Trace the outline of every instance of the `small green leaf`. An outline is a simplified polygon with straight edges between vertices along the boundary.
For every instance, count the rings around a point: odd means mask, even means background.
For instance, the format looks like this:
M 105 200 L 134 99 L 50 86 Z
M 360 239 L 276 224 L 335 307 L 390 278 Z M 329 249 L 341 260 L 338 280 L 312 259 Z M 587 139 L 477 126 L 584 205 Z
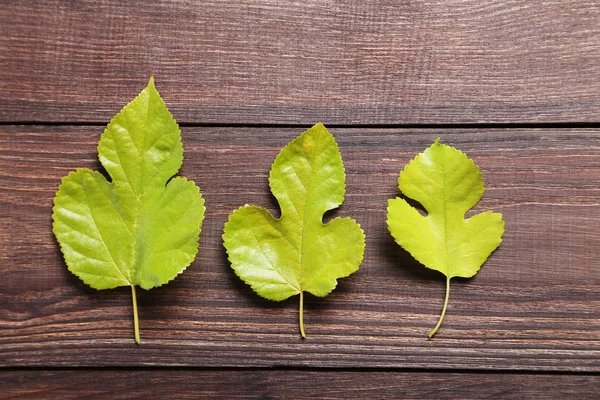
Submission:
M 111 182 L 98 172 L 87 169 L 78 169 L 64 177 L 54 200 L 53 217 L 53 231 L 59 243 L 69 270 L 93 288 L 100 290 L 129 285 L 132 289 L 136 343 L 140 344 L 135 285 L 147 290 L 162 285 L 173 279 L 193 261 L 197 253 L 200 230 L 205 211 L 204 202 L 198 188 L 193 182 L 181 177 L 172 178 L 179 170 L 183 161 L 183 150 L 180 130 L 157 91 L 151 78 L 148 86 L 111 121 L 101 137 L 98 147 L 99 159 L 111 178 Z
M 345 189 L 345 174 L 341 156 L 335 140 L 322 124 L 317 124 L 287 145 L 277 157 L 272 167 L 269 180 L 271 190 L 281 208 L 281 218 L 276 220 L 265 208 L 247 205 L 233 211 L 224 227 L 223 239 L 231 265 L 237 275 L 248 284 L 260 295 L 271 300 L 280 301 L 295 295 L 300 295 L 299 323 L 301 336 L 305 337 L 303 322 L 303 295 L 305 291 L 317 296 L 325 296 L 337 286 L 337 278 L 345 277 L 357 271 L 362 260 L 365 246 L 365 235 L 357 222 L 349 218 L 336 218 L 323 225 L 322 221 L 324 212 L 340 207 L 344 199 Z
M 406 196 L 420 203 L 426 210 L 429 215 L 423 216 L 404 199 L 396 198 L 388 201 L 387 225 L 396 242 L 406 250 L 418 261 L 426 267 L 440 272 L 446 276 L 446 296 L 441 316 L 436 326 L 429 334 L 430 338 L 438 331 L 445 314 L 449 296 L 450 279 L 454 277 L 470 278 L 475 275 L 491 253 L 500 245 L 505 226 L 501 214 L 487 211 L 465 219 L 465 214 L 482 198 L 485 188 L 479 168 L 464 154 L 458 150 L 440 143 L 438 138 L 432 145 L 408 164 L 401 173 L 398 180 L 400 191 Z

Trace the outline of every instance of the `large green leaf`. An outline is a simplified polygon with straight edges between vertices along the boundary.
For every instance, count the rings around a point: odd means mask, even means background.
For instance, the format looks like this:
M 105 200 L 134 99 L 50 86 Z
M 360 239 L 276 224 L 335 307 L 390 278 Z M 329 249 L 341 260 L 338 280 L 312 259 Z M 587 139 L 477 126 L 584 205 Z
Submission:
M 173 279 L 193 261 L 197 252 L 201 224 L 204 216 L 204 202 L 198 188 L 193 182 L 181 177 L 172 178 L 182 165 L 183 153 L 180 131 L 156 89 L 152 77 L 148 86 L 111 121 L 101 137 L 98 147 L 99 159 L 111 178 L 111 182 L 98 172 L 87 169 L 79 169 L 64 177 L 54 200 L 53 219 L 53 231 L 59 243 L 69 270 L 93 288 L 101 290 L 130 285 L 132 291 L 136 342 L 140 343 L 135 286 L 147 289 L 162 285 Z
M 468 278 L 474 276 L 491 253 L 500 245 L 505 226 L 500 214 L 487 211 L 465 219 L 465 214 L 482 198 L 485 188 L 479 168 L 464 154 L 458 150 L 440 143 L 438 139 L 427 149 L 410 162 L 401 173 L 398 180 L 399 188 L 404 195 L 420 203 L 426 210 L 428 215 L 424 216 L 404 199 L 396 198 L 388 201 L 388 213 L 387 218 L 388 228 L 395 241 L 426 267 L 443 273 L 446 277 L 446 296 L 441 316 L 436 327 L 431 331 L 429 338 L 433 336 L 439 328 L 445 314 L 449 295 L 450 279 L 454 277 Z
M 345 174 L 341 156 L 335 140 L 322 124 L 317 124 L 287 145 L 277 157 L 272 167 L 269 180 L 271 190 L 281 208 L 281 217 L 277 220 L 264 208 L 247 205 L 233 211 L 224 227 L 224 242 L 232 267 L 238 276 L 248 284 L 260 295 L 271 300 L 280 301 L 295 295 L 300 294 L 300 332 L 304 338 L 303 317 L 303 295 L 305 291 L 317 296 L 325 296 L 337 286 L 337 278 L 345 277 L 358 270 L 364 253 L 365 237 L 359 225 L 352 219 L 338 217 L 323 225 L 323 214 L 340 206 L 344 200 L 345 186 Z

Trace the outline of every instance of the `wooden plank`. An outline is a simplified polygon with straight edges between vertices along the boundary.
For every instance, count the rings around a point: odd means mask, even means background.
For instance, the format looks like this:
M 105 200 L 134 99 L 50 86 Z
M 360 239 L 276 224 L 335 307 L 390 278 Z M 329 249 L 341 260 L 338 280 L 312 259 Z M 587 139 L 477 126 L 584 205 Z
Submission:
M 544 2 L 457 0 L 326 2 L 316 0 L 300 1 L 176 1 L 162 2 L 103 0 L 92 4 L 54 0 L 30 0 L 4 3 L 0 16 L 0 121 L 105 122 L 143 87 L 151 73 L 156 76 L 157 86 L 181 123 L 297 123 L 362 124 L 599 122 L 600 96 L 600 4 L 593 0 L 553 0 Z
M 208 205 L 198 258 L 183 275 L 165 287 L 139 292 L 142 347 L 134 345 L 129 292 L 127 288 L 98 292 L 87 287 L 67 271 L 51 231 L 51 202 L 61 177 L 77 167 L 97 168 L 96 147 L 102 128 L 82 126 L 2 126 L 0 135 L 0 263 L 4 269 L 0 285 L 0 365 L 5 367 L 28 366 L 235 366 L 377 367 L 600 372 L 600 212 L 600 130 L 594 129 L 425 129 L 331 129 L 339 142 L 347 173 L 347 198 L 337 215 L 355 217 L 368 235 L 365 259 L 359 272 L 341 281 L 337 289 L 324 299 L 307 296 L 305 319 L 308 338 L 300 341 L 297 332 L 297 298 L 275 304 L 259 298 L 233 274 L 226 260 L 221 237 L 223 225 L 232 209 L 246 203 L 277 209 L 266 184 L 273 157 L 302 129 L 222 128 L 183 128 L 185 159 L 182 174 L 197 181 Z M 444 294 L 444 279 L 424 269 L 394 243 L 385 226 L 386 201 L 398 194 L 395 180 L 407 162 L 440 135 L 444 142 L 464 150 L 481 167 L 488 190 L 474 211 L 492 209 L 503 213 L 507 228 L 503 243 L 473 280 L 454 281 L 447 318 L 434 341 L 425 337 L 437 320 Z
M 91 369 L 87 370 L 65 370 L 51 371 L 21 370 L 2 372 L 2 398 L 21 399 L 106 399 L 156 398 L 167 399 L 230 399 L 234 398 L 275 399 L 285 398 L 290 399 L 363 399 L 367 398 L 454 399 L 458 398 L 505 399 L 597 399 L 599 376 L 486 373 L 452 373 L 420 372 L 297 370 L 196 370 L 183 369 L 167 370 L 162 369 L 116 370 Z

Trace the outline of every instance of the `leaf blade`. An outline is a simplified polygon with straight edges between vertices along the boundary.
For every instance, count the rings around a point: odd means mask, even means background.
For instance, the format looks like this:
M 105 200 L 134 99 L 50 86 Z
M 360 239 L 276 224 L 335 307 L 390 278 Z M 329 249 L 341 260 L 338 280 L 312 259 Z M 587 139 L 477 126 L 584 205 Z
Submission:
M 140 228 L 138 232 L 137 242 L 140 246 L 136 250 L 135 271 L 134 282 L 142 288 L 147 290 L 167 283 L 183 272 L 196 256 L 199 245 L 198 241 L 201 231 L 201 225 L 204 218 L 204 201 L 198 188 L 193 182 L 181 177 L 175 177 L 168 183 L 160 196 L 146 206 L 143 214 L 140 218 Z
M 300 292 L 300 275 L 295 271 L 298 250 L 294 247 L 294 243 L 287 239 L 286 234 L 280 230 L 285 229 L 266 209 L 259 207 L 246 205 L 235 210 L 230 216 L 224 228 L 224 238 L 229 258 L 236 260 L 234 272 L 260 295 L 268 300 L 279 301 L 284 300 Z
M 86 169 L 80 169 L 64 177 L 55 198 L 53 216 L 53 231 L 58 240 L 70 271 L 81 278 L 85 283 L 99 290 L 131 285 L 132 272 L 130 261 L 133 245 L 133 238 L 129 229 L 121 218 L 110 198 L 110 185 L 102 175 L 97 172 Z
M 136 341 L 139 342 L 135 285 L 149 289 L 169 282 L 189 266 L 197 254 L 199 237 L 205 209 L 204 201 L 198 188 L 193 182 L 181 177 L 171 178 L 182 166 L 183 150 L 179 128 L 156 89 L 152 77 L 148 86 L 114 117 L 103 132 L 98 145 L 98 157 L 111 178 L 110 182 L 100 173 L 86 169 L 80 169 L 64 177 L 54 199 L 53 216 L 53 229 L 69 270 L 89 285 L 99 290 L 131 285 L 133 302 Z
M 167 180 L 177 173 L 183 163 L 183 149 L 180 130 L 154 85 L 152 78 L 147 86 L 111 120 L 101 137 L 98 146 L 98 153 L 100 161 L 111 177 L 116 190 L 123 199 L 142 196 L 146 191 L 153 191 L 160 190 Z
M 254 206 L 245 206 L 233 211 L 224 227 L 223 241 L 234 272 L 260 295 L 271 300 L 280 301 L 300 293 L 300 316 L 303 309 L 303 295 L 305 291 L 317 296 L 325 296 L 335 288 L 338 278 L 345 277 L 358 270 L 364 253 L 365 240 L 363 231 L 355 221 L 348 218 L 337 218 L 323 225 L 323 213 L 342 205 L 345 193 L 345 173 L 340 152 L 335 140 L 322 124 L 317 124 L 284 147 L 274 161 L 269 176 L 270 189 L 281 207 L 281 218 L 275 219 L 267 210 Z M 303 335 L 302 316 L 299 324 Z
M 431 334 L 435 334 L 440 325 L 446 310 L 450 279 L 454 277 L 470 278 L 476 274 L 492 252 L 500 245 L 504 227 L 501 214 L 489 212 L 480 213 L 465 220 L 464 215 L 482 198 L 485 189 L 480 170 L 465 154 L 458 150 L 440 143 L 438 138 L 432 145 L 413 159 L 401 172 L 398 181 L 399 189 L 408 197 L 419 202 L 426 210 L 428 214 L 423 216 L 405 200 L 400 198 L 388 200 L 387 223 L 388 229 L 397 243 L 405 249 L 418 261 L 426 267 L 440 272 L 447 277 L 447 293 L 441 318 Z

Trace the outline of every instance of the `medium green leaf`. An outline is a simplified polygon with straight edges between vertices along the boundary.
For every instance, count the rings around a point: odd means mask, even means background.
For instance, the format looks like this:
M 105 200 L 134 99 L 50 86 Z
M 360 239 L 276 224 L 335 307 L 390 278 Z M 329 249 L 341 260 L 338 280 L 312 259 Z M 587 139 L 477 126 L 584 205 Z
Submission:
M 436 326 L 429 334 L 430 338 L 437 332 L 445 314 L 449 295 L 450 279 L 454 277 L 470 278 L 475 275 L 491 253 L 500 245 L 505 226 L 501 214 L 487 211 L 465 219 L 465 214 L 482 198 L 485 188 L 479 168 L 464 154 L 458 150 L 440 143 L 438 138 L 432 145 L 408 164 L 400 174 L 398 181 L 400 191 L 406 196 L 420 203 L 426 210 L 429 215 L 423 216 L 404 199 L 396 198 L 388 201 L 388 209 L 387 220 L 388 228 L 395 241 L 426 267 L 440 272 L 446 276 L 446 296 L 441 316 Z
M 111 178 L 111 182 L 98 172 L 87 169 L 78 169 L 64 177 L 54 200 L 53 217 L 53 231 L 59 243 L 69 270 L 93 288 L 100 290 L 129 285 L 132 289 L 136 343 L 140 343 L 135 285 L 147 290 L 162 285 L 173 279 L 193 261 L 197 253 L 200 230 L 205 211 L 204 202 L 197 186 L 183 177 L 172 178 L 179 170 L 183 161 L 183 150 L 180 130 L 157 91 L 151 78 L 148 86 L 111 121 L 101 137 L 98 147 L 99 159 Z
M 277 157 L 271 169 L 269 181 L 271 190 L 281 207 L 281 217 L 277 220 L 265 209 L 255 206 L 243 206 L 232 213 L 224 227 L 223 239 L 232 267 L 238 276 L 248 284 L 260 295 L 271 300 L 280 301 L 295 295 L 300 294 L 300 333 L 305 338 L 303 324 L 303 295 L 305 291 L 317 296 L 325 296 L 337 286 L 337 278 L 345 277 L 358 270 L 363 257 L 365 242 L 364 234 L 357 222 L 349 218 L 336 218 L 325 224 L 321 223 L 324 213 L 340 206 L 344 200 L 345 188 L 345 174 L 341 156 L 335 140 L 322 124 L 317 124 L 287 145 Z

